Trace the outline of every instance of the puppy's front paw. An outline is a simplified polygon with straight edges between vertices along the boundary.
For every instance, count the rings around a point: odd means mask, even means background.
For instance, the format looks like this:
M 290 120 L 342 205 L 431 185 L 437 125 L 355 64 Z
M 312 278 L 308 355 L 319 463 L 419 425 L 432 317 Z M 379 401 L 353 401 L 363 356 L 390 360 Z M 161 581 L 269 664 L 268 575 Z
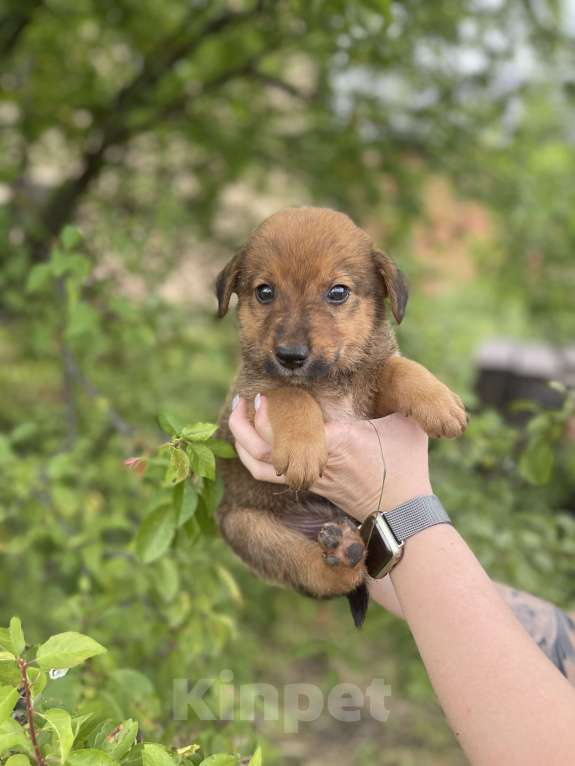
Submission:
M 464 433 L 468 420 L 464 405 L 460 397 L 436 379 L 434 385 L 427 389 L 419 401 L 411 406 L 410 410 L 403 413 L 414 418 L 430 437 L 439 438 L 455 438 Z
M 272 463 L 278 475 L 284 475 L 289 487 L 293 489 L 307 489 L 319 479 L 327 461 L 327 452 L 322 432 L 322 438 L 303 442 L 285 439 L 281 439 L 274 443 L 272 449 Z

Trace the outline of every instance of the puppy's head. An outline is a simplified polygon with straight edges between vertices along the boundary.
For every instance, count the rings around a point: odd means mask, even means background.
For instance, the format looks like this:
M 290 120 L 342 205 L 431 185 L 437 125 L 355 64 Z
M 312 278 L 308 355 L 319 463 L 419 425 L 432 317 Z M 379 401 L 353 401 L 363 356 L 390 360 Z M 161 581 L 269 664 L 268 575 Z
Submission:
M 216 290 L 219 305 L 218 316 L 225 315 L 233 292 L 238 295 L 242 353 L 247 363 L 261 373 L 296 383 L 352 371 L 368 359 L 385 316 L 384 301 L 388 299 L 397 323 L 402 321 L 408 296 L 407 286 L 401 273 L 390 259 L 374 247 L 370 238 L 345 215 L 326 208 L 287 208 L 273 215 L 257 228 L 244 246 L 218 276 Z

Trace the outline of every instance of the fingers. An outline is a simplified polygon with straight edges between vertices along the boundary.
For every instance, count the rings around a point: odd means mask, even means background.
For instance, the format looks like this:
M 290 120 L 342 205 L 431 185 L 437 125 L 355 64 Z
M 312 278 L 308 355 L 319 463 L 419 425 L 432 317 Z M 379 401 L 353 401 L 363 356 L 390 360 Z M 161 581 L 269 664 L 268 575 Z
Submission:
M 246 402 L 244 399 L 240 399 L 237 405 L 231 414 L 229 420 L 229 426 L 236 441 L 236 445 L 240 445 L 253 459 L 260 461 L 269 461 L 271 449 L 271 445 L 260 436 L 248 418 Z
M 277 475 L 273 466 L 269 463 L 256 459 L 238 442 L 236 442 L 236 449 L 238 456 L 243 464 L 250 473 L 254 479 L 271 483 L 281 484 L 285 484 L 285 477 Z
M 235 445 L 238 456 L 245 467 L 256 480 L 280 484 L 285 483 L 285 478 L 277 475 L 274 468 L 270 463 L 271 443 L 271 427 L 268 420 L 264 401 L 256 415 L 261 433 L 269 436 L 269 441 L 265 440 L 248 419 L 246 401 L 241 398 L 237 405 L 230 415 L 229 422 L 230 429 L 235 439 Z
M 272 445 L 273 437 L 271 423 L 269 419 L 268 406 L 268 401 L 266 397 L 262 395 L 257 395 L 254 403 L 256 410 L 254 422 L 254 427 L 261 438 L 269 444 Z

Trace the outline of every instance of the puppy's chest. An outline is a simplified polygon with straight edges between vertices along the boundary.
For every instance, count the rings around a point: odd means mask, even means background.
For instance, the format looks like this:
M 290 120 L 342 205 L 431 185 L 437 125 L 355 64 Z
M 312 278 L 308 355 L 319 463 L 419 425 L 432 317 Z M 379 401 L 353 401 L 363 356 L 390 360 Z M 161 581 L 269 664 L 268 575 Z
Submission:
M 345 422 L 369 417 L 369 406 L 368 402 L 359 401 L 350 392 L 341 396 L 327 395 L 317 396 L 325 422 Z

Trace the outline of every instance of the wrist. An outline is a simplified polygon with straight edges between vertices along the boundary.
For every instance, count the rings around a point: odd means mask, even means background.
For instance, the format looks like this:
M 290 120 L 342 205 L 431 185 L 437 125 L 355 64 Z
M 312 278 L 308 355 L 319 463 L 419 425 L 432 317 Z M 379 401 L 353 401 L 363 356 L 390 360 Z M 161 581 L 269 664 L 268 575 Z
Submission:
M 402 558 L 406 542 L 433 526 L 450 524 L 450 519 L 436 495 L 428 494 L 417 496 L 401 503 L 387 512 L 373 512 L 361 525 L 360 532 L 367 549 L 365 563 L 368 574 L 377 579 L 381 578 L 392 571 Z
M 411 500 L 417 497 L 429 496 L 434 494 L 431 484 L 429 480 L 422 480 L 421 482 L 411 483 L 409 485 L 385 486 L 380 511 L 386 513 Z

